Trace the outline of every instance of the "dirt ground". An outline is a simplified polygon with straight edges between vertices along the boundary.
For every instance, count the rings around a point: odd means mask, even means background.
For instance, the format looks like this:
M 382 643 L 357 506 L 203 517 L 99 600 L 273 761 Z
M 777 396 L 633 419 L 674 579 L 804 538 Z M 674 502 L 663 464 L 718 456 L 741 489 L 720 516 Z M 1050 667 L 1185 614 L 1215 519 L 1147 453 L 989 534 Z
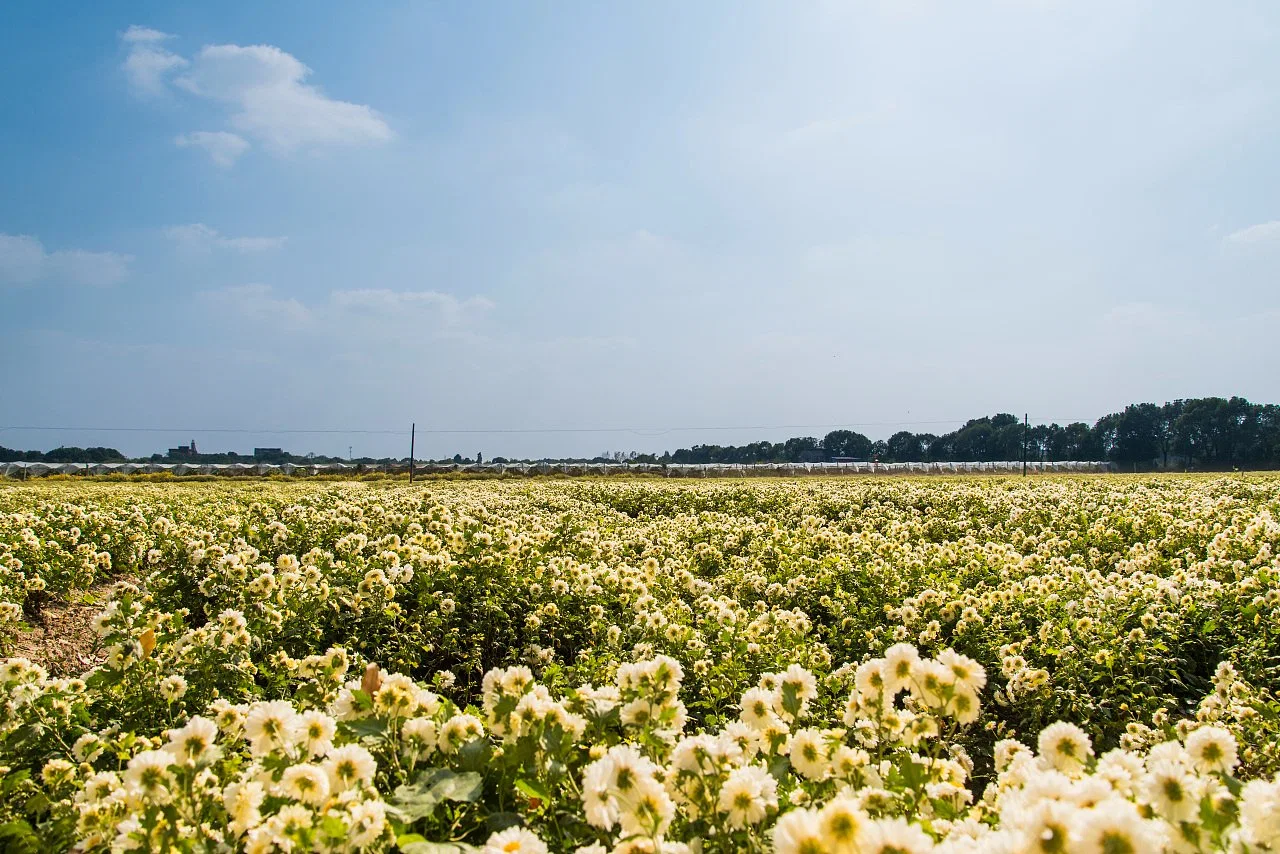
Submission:
M 52 676 L 79 676 L 102 661 L 104 657 L 95 647 L 98 639 L 91 625 L 92 619 L 104 609 L 112 585 L 105 584 L 77 594 L 73 597 L 73 601 L 52 601 L 45 604 L 38 620 L 29 620 L 29 625 L 18 629 L 11 655 L 24 657 L 45 667 Z

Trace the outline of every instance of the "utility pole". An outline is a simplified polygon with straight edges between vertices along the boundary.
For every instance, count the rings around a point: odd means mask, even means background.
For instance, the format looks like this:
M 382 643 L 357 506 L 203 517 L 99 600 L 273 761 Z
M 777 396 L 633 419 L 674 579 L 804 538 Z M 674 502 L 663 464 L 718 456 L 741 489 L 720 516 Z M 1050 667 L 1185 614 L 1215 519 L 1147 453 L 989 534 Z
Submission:
M 1027 477 L 1027 462 L 1029 442 L 1029 424 L 1028 413 L 1024 413 L 1024 424 L 1023 451 L 1023 476 Z
M 409 461 L 409 483 L 412 484 L 414 472 L 414 451 L 415 443 L 416 423 L 411 423 L 411 449 Z

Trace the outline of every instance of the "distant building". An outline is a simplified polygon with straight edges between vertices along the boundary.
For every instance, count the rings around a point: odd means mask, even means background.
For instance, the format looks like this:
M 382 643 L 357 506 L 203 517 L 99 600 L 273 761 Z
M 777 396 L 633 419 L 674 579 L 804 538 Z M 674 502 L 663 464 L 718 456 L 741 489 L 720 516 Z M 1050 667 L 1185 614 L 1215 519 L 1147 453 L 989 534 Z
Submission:
M 180 446 L 176 448 L 172 448 L 168 449 L 168 456 L 171 458 L 195 458 L 198 454 L 196 444 L 194 438 L 188 446 Z
M 263 448 L 255 447 L 253 451 L 253 456 L 256 458 L 273 457 L 279 457 L 284 455 L 283 449 L 278 447 L 272 448 Z

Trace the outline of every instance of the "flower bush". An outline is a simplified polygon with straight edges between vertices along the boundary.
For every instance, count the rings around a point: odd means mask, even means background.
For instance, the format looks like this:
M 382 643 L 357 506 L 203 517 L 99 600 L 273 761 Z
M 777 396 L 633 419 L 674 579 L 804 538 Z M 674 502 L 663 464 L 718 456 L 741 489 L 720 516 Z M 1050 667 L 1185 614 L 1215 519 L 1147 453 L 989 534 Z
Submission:
M 0 488 L 0 646 L 52 599 L 98 591 L 100 664 L 84 674 L 53 674 L 21 657 L 0 663 L 0 848 L 90 851 L 377 851 L 792 852 L 1280 850 L 1280 643 L 1280 478 L 1241 477 L 783 481 L 772 483 L 434 483 L 424 488 L 385 484 L 38 484 Z

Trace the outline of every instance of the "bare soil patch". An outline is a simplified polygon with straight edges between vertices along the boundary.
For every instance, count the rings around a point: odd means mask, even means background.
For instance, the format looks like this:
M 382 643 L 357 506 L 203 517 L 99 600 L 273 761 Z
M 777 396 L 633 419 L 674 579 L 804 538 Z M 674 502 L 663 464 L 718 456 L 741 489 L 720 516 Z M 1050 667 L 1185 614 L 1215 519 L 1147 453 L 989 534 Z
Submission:
M 93 618 L 103 610 L 110 596 L 113 583 L 104 583 L 74 594 L 71 601 L 56 600 L 45 603 L 38 617 L 29 621 L 27 625 L 18 629 L 11 655 L 24 657 L 45 667 L 51 675 L 61 677 L 78 676 L 100 663 L 105 657 L 97 647 L 98 639 L 91 625 Z

